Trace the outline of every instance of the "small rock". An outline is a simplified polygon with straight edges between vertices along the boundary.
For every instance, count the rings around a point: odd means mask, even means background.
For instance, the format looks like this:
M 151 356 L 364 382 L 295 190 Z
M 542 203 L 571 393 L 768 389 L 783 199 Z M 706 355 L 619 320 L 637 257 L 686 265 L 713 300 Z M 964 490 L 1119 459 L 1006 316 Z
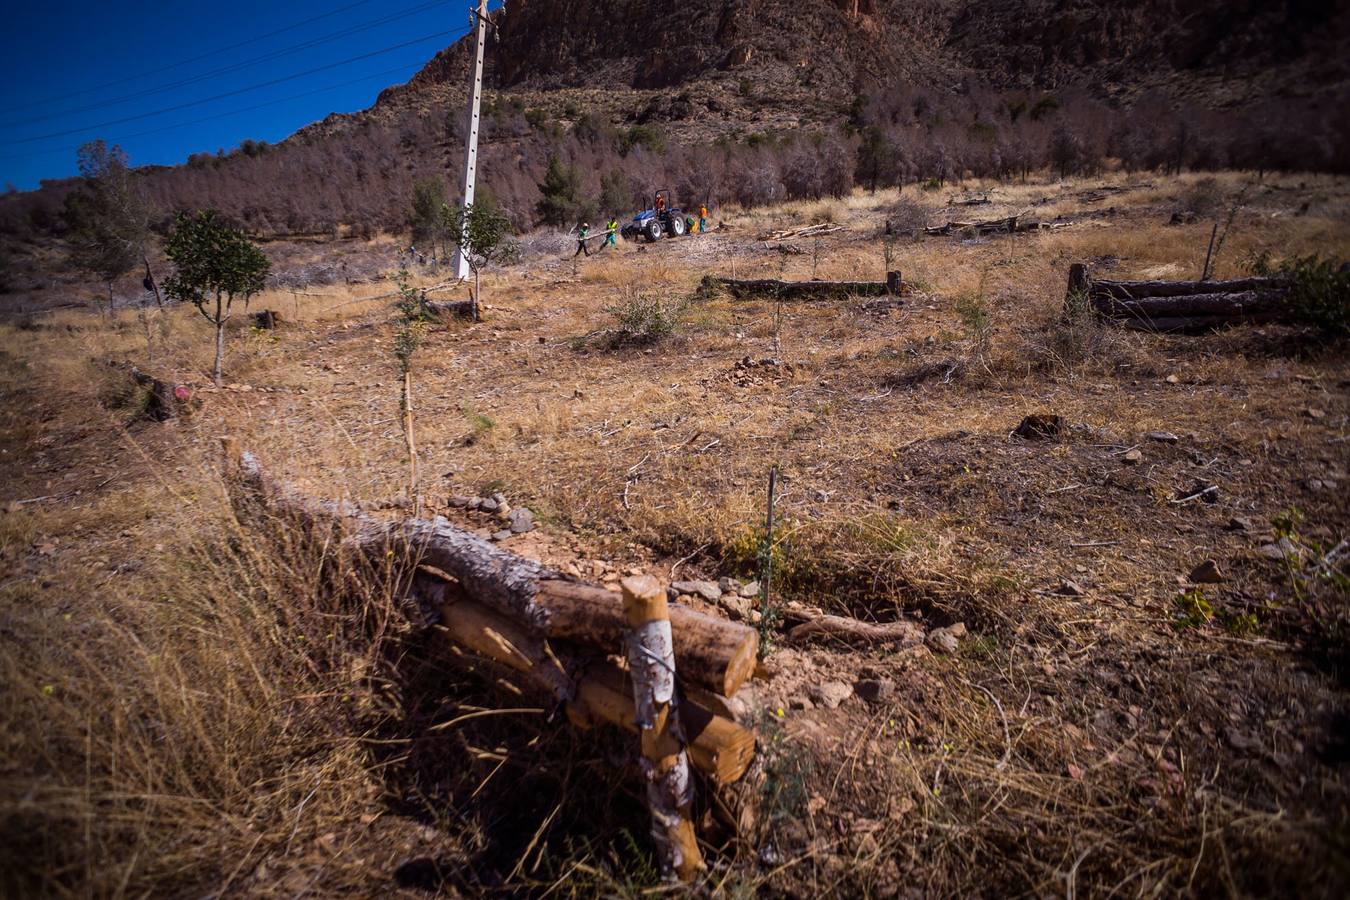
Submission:
M 680 581 L 670 584 L 671 589 L 683 594 L 694 594 L 702 597 L 709 602 L 715 603 L 719 601 L 723 593 L 718 583 L 710 581 Z
M 478 497 L 469 498 L 466 508 L 472 511 L 476 511 L 481 508 L 482 498 Z
M 947 627 L 947 629 L 951 634 L 959 639 L 965 638 L 969 632 L 963 621 L 959 621 Z
M 1189 574 L 1189 580 L 1194 583 L 1201 584 L 1214 584 L 1223 582 L 1225 579 L 1216 561 L 1209 558 L 1197 566 Z
M 810 710 L 816 708 L 811 700 L 804 696 L 796 696 L 789 698 L 788 705 L 790 709 L 797 710 Z
M 517 507 L 510 511 L 508 518 L 510 531 L 514 533 L 527 533 L 535 528 L 533 513 L 527 507 Z
M 1137 449 L 1132 449 L 1125 453 L 1121 460 L 1127 465 L 1136 465 L 1142 461 L 1143 456 L 1141 451 Z
M 493 540 L 498 542 L 503 541 L 511 537 L 513 533 L 510 529 L 504 529 L 493 533 L 492 538 Z
M 1242 532 L 1251 531 L 1253 527 L 1252 521 L 1246 517 L 1233 517 L 1227 522 L 1226 529 L 1230 531 L 1240 531 Z
M 1171 432 L 1160 431 L 1149 432 L 1145 435 L 1146 439 L 1158 442 L 1170 444 L 1175 444 L 1179 442 L 1179 437 Z
M 760 593 L 760 583 L 757 581 L 753 581 L 741 586 L 738 592 L 741 597 L 750 598 L 757 597 Z
M 828 501 L 829 497 L 828 491 L 820 490 L 816 490 L 813 495 L 816 502 L 820 502 L 822 503 Z
M 1259 553 L 1270 559 L 1280 561 L 1301 559 L 1303 552 L 1302 548 L 1287 536 L 1281 538 L 1276 542 L 1264 545 L 1257 549 Z
M 459 496 L 453 496 L 448 499 L 447 504 L 448 508 L 463 509 L 469 506 L 470 502 L 470 498 Z
M 925 639 L 929 648 L 936 652 L 950 654 L 954 654 L 959 649 L 959 639 L 946 628 L 939 628 L 931 630 Z
M 480 498 L 479 503 L 477 508 L 483 512 L 494 513 L 498 510 L 499 506 L 498 502 L 496 500 L 489 498 Z
M 894 682 L 889 679 L 881 678 L 864 679 L 857 683 L 854 689 L 856 694 L 867 703 L 876 704 L 889 699 L 894 693 Z
M 575 563 L 569 562 L 562 566 L 561 571 L 565 574 L 574 578 L 582 578 L 581 572 Z
M 1072 580 L 1065 579 L 1055 591 L 1055 593 L 1064 596 L 1084 596 L 1085 592 L 1082 587 Z
M 1170 374 L 1165 377 L 1164 381 L 1169 384 L 1175 385 L 1179 383 L 1179 377 L 1174 374 Z
M 1303 411 L 1303 415 L 1308 418 L 1314 420 L 1319 420 L 1325 417 L 1325 411 L 1314 407 L 1309 407 Z
M 842 682 L 830 681 L 808 687 L 807 695 L 812 702 L 829 709 L 835 709 L 853 693 L 853 688 Z
M 499 506 L 506 505 L 507 501 L 504 495 L 500 492 L 495 492 L 491 495 L 491 499 L 495 501 Z
M 734 578 L 724 576 L 718 580 L 718 586 L 724 594 L 730 592 L 734 593 L 738 591 L 741 586 L 741 582 Z
M 734 591 L 730 591 L 723 594 L 720 599 L 720 604 L 739 619 L 748 619 L 753 610 L 753 606 L 750 598 L 744 598 Z

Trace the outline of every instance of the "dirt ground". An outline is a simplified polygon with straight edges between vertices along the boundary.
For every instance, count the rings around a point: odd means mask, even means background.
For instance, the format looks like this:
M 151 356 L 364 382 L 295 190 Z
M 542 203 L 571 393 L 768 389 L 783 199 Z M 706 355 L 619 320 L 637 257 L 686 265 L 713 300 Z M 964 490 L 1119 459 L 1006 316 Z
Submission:
M 1280 325 L 1188 337 L 1140 334 L 1062 318 L 1067 268 L 1078 261 L 1111 278 L 1196 278 L 1218 221 L 1217 275 L 1237 276 L 1258 252 L 1350 259 L 1350 185 L 1344 178 L 1142 175 L 893 192 L 753 211 L 719 210 L 713 233 L 572 259 L 562 236 L 528 237 L 522 262 L 486 277 L 484 322 L 432 326 L 414 360 L 416 434 L 427 506 L 475 529 L 494 526 L 449 500 L 498 492 L 533 510 L 540 528 L 505 545 L 601 581 L 639 569 L 662 578 L 755 579 L 768 469 L 781 472 L 774 553 L 777 623 L 765 624 L 768 673 L 744 697 L 762 747 L 747 788 L 759 816 L 738 840 L 708 828 L 706 893 L 745 896 L 1343 895 L 1350 880 L 1350 703 L 1346 692 L 1349 364 L 1344 347 Z M 217 437 L 228 433 L 303 491 L 382 509 L 408 504 L 389 282 L 269 292 L 251 304 L 282 313 L 277 330 L 230 329 L 224 387 L 211 386 L 209 325 L 188 308 L 114 318 L 68 309 L 0 323 L 1 414 L 0 621 L 4 731 L 0 791 L 8 890 L 65 893 L 636 895 L 657 885 L 628 741 L 620 735 L 580 734 L 494 672 L 429 663 L 384 669 L 300 558 L 282 561 L 231 522 L 214 467 Z M 702 276 L 877 279 L 898 268 L 911 288 L 900 303 L 745 301 L 698 289 Z M 813 611 L 965 629 L 954 649 L 791 642 L 785 628 Z M 1014 215 L 1073 223 L 1057 230 L 980 238 L 885 236 L 884 224 Z M 192 391 L 192 414 L 159 424 L 135 416 L 139 397 L 114 363 L 133 363 Z M 618 315 L 657 301 L 678 323 L 659 341 L 624 341 Z M 1056 440 L 1024 440 L 1011 432 L 1032 413 L 1061 415 L 1067 427 Z M 820 238 L 775 238 L 770 232 L 827 220 L 843 227 Z M 443 273 L 415 270 L 415 283 L 438 284 Z

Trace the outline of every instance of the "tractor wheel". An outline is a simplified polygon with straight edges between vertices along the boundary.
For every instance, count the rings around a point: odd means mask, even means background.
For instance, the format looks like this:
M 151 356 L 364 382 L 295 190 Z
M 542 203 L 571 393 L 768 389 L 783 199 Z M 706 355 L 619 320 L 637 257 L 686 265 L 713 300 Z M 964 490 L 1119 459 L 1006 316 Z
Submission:
M 662 227 L 660 222 L 656 217 L 652 217 L 647 223 L 644 228 L 644 232 L 646 239 L 650 242 L 654 242 L 660 239 L 662 235 Z
M 676 237 L 683 236 L 686 230 L 686 225 L 683 214 L 672 215 L 670 225 L 672 234 Z

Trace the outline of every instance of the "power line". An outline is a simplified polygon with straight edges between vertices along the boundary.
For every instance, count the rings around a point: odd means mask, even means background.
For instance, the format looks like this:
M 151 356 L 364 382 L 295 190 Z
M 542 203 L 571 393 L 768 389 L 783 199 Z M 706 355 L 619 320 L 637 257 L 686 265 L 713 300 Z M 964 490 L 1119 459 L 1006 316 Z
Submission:
M 323 87 L 187 121 L 145 130 L 112 138 L 105 140 L 109 144 L 116 144 L 136 138 L 151 135 L 213 121 L 304 98 L 404 71 L 407 63 L 398 66 Z M 74 151 L 79 149 L 79 145 L 71 145 L 67 147 L 56 148 L 0 157 L 0 161 L 7 162 L 22 159 L 45 156 L 60 152 Z
M 442 31 L 350 58 L 208 97 L 171 106 L 149 112 L 33 137 L 11 140 L 10 144 L 25 144 L 87 132 L 106 127 L 153 117 L 167 113 L 196 106 L 304 77 L 429 41 L 459 33 L 452 31 Z
M 2 109 L 0 113 L 8 113 L 52 102 L 56 102 L 91 93 L 184 66 L 204 58 L 252 44 L 279 35 L 367 4 L 374 0 L 359 0 L 345 6 L 257 36 L 201 54 L 98 85 L 50 98 L 31 101 Z
M 59 118 L 76 113 L 122 103 L 131 100 L 164 92 L 206 80 L 260 63 L 378 27 L 440 5 L 440 0 L 432 0 L 418 6 L 294 45 L 274 50 L 260 56 L 230 64 L 195 76 L 122 96 L 23 120 L 0 123 L 0 127 L 18 127 Z

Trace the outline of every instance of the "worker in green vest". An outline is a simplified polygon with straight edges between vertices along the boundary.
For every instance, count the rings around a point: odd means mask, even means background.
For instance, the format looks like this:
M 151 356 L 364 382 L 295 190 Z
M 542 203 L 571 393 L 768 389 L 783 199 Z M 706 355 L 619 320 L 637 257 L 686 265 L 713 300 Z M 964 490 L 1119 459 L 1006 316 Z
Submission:
M 611 216 L 607 222 L 606 229 L 607 233 L 606 237 L 605 246 L 610 247 L 617 247 L 617 235 L 618 223 L 616 218 Z
M 590 254 L 587 242 L 589 238 L 589 223 L 583 222 L 579 224 L 577 231 L 578 237 L 578 243 L 577 250 L 574 256 L 583 254 L 589 256 Z

